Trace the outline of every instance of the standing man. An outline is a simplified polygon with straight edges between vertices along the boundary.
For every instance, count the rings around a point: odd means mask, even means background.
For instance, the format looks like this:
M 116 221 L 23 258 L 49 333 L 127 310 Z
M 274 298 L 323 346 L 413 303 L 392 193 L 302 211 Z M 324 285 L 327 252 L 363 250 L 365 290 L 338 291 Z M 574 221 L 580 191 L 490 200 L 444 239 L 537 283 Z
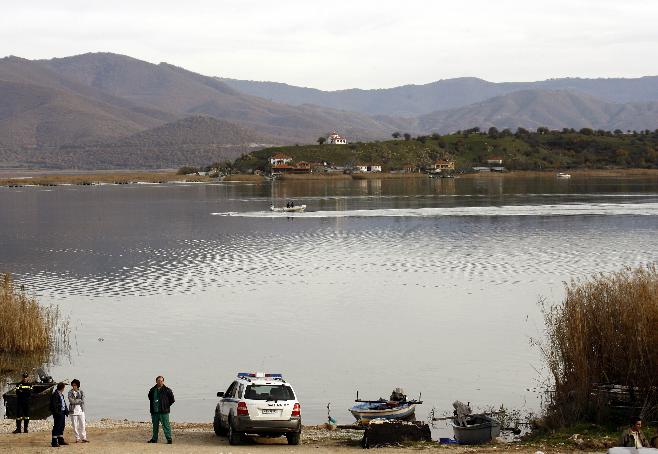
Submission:
M 619 446 L 626 447 L 640 448 L 645 447 L 650 447 L 646 439 L 641 430 L 642 426 L 642 422 L 641 418 L 637 417 L 630 417 L 630 424 L 629 428 L 625 430 L 622 434 L 619 444 Z
M 56 390 L 51 396 L 50 405 L 50 410 L 53 416 L 52 443 L 52 447 L 58 447 L 62 445 L 69 445 L 65 441 L 63 437 L 65 425 L 65 418 L 68 414 L 68 408 L 63 394 L 65 386 L 65 383 L 58 383 Z
M 86 433 L 85 408 L 84 393 L 80 388 L 80 382 L 78 379 L 74 379 L 71 383 L 72 388 L 68 393 L 68 397 L 71 413 L 70 417 L 76 441 L 76 443 L 81 442 L 86 443 L 88 442 Z
M 152 436 L 148 443 L 157 443 L 159 431 L 159 424 L 162 423 L 164 433 L 168 444 L 173 444 L 170 424 L 169 420 L 170 406 L 174 404 L 175 400 L 172 390 L 164 385 L 164 377 L 159 375 L 156 379 L 156 385 L 149 390 L 148 394 L 148 398 L 150 402 L 150 411 L 152 419 Z
M 16 419 L 16 429 L 12 432 L 15 434 L 21 433 L 21 421 L 23 421 L 23 432 L 28 434 L 28 428 L 30 417 L 30 403 L 33 387 L 28 381 L 29 373 L 23 373 L 21 382 L 16 387 L 17 404 Z

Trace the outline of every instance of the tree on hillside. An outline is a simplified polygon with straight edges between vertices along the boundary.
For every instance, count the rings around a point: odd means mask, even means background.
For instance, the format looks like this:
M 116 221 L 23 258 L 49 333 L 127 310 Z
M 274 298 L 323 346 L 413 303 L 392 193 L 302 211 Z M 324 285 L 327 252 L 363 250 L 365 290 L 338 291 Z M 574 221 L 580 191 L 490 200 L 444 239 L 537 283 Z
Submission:
M 538 127 L 536 131 L 537 131 L 537 133 L 542 135 L 545 134 L 549 133 L 549 128 L 545 127 Z
M 492 138 L 497 138 L 499 134 L 499 132 L 497 128 L 493 126 L 488 129 L 488 136 Z
M 325 143 L 326 142 L 326 138 L 322 136 L 317 139 L 318 144 L 321 145 Z
M 404 133 L 404 140 L 408 141 L 411 140 L 411 135 L 408 133 Z
M 393 138 L 398 139 L 401 135 L 401 133 L 399 132 L 394 132 L 392 135 Z

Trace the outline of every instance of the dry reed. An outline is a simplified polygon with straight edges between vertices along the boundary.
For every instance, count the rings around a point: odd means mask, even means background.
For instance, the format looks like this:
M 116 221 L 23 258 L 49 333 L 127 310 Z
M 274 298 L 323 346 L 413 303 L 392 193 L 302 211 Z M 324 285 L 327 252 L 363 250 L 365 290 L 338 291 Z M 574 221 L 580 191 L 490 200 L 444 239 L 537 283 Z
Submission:
M 626 268 L 619 272 L 598 275 L 587 280 L 574 280 L 565 285 L 566 295 L 562 303 L 544 308 L 546 339 L 539 344 L 554 382 L 547 406 L 547 421 L 553 425 L 570 425 L 581 421 L 608 422 L 611 415 L 610 401 L 600 391 L 603 385 L 621 385 L 615 389 L 629 390 L 633 401 L 626 410 L 646 416 L 655 414 L 658 404 L 658 274 L 654 264 L 633 269 Z
M 9 274 L 0 274 L 0 312 L 2 316 L 0 320 L 0 353 L 17 354 L 37 354 L 47 352 L 53 353 L 68 348 L 69 344 L 69 320 L 63 320 L 57 307 L 45 307 L 40 305 L 35 298 L 16 288 L 12 278 Z

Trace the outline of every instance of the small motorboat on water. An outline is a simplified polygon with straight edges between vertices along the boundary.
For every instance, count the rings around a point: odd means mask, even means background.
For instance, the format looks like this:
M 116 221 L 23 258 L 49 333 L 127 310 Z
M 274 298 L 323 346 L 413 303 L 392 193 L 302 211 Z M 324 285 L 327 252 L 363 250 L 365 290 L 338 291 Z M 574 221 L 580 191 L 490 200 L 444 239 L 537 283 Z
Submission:
M 559 172 L 561 173 L 557 173 L 557 178 L 562 179 L 567 179 L 571 178 L 571 175 L 567 173 L 565 173 Z
M 458 443 L 467 445 L 488 443 L 493 439 L 501 435 L 501 426 L 500 422 L 484 414 L 472 414 L 469 406 L 457 401 L 452 404 L 455 409 L 452 423 L 454 436 Z
M 274 205 L 270 205 L 270 210 L 274 212 L 304 212 L 306 208 L 306 205 L 297 205 L 282 207 L 275 207 Z
M 358 398 L 358 391 L 356 402 L 349 410 L 358 422 L 362 422 L 367 423 L 375 419 L 400 420 L 407 420 L 414 419 L 416 406 L 423 403 L 421 400 L 407 400 L 405 395 L 402 389 L 396 388 L 391 395 L 389 401 L 382 398 L 375 401 L 362 400 Z

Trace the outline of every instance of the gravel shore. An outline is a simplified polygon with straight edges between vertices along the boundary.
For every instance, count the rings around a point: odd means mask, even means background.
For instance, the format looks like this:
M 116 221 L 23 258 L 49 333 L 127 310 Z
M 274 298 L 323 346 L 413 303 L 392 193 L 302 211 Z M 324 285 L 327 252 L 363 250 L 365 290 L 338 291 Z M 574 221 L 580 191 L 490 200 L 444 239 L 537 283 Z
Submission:
M 221 454 L 266 452 L 295 453 L 344 453 L 361 451 L 359 443 L 362 431 L 328 430 L 322 426 L 304 426 L 302 442 L 299 446 L 288 446 L 285 438 L 260 438 L 250 439 L 242 446 L 230 446 L 226 438 L 215 436 L 210 423 L 172 423 L 174 438 L 174 445 L 167 445 L 162 436 L 159 444 L 155 445 L 145 443 L 150 438 L 151 426 L 150 422 L 103 419 L 87 423 L 89 444 L 75 444 L 69 426 L 65 433 L 65 438 L 71 445 L 58 448 L 62 451 L 89 453 L 210 453 Z M 0 420 L 0 453 L 51 453 L 50 440 L 51 421 L 31 421 L 29 434 L 11 434 L 15 426 L 13 420 Z M 441 446 L 436 442 L 381 448 L 376 449 L 378 453 L 415 453 L 419 452 L 468 453 L 499 453 L 508 452 L 522 454 L 534 454 L 538 451 L 548 454 L 573 452 L 573 449 L 511 444 L 496 444 L 474 447 L 450 446 Z M 582 454 L 587 454 L 587 451 L 577 450 Z

